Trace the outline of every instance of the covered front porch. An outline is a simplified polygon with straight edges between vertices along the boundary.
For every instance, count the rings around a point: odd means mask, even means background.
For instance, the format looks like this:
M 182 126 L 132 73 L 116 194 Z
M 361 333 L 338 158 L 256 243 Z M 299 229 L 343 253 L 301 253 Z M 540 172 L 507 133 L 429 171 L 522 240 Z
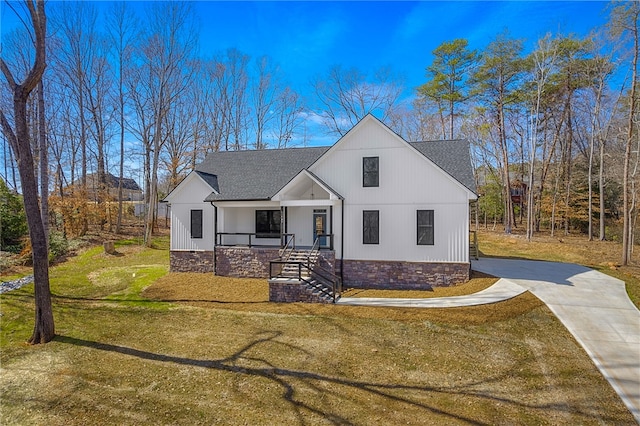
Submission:
M 308 171 L 303 170 L 269 200 L 239 201 L 217 201 L 213 203 L 215 210 L 215 246 L 226 247 L 273 248 L 282 249 L 286 247 L 309 249 L 316 246 L 321 249 L 336 250 L 341 238 L 341 227 L 342 197 Z

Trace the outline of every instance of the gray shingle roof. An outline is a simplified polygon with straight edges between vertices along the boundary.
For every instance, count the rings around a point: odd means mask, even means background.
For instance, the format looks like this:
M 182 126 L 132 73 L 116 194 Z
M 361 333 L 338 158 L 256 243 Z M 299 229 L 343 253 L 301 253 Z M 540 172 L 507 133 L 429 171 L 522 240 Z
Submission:
M 213 193 L 204 201 L 239 200 L 264 200 L 269 199 L 302 170 L 308 167 L 320 157 L 330 147 L 312 147 L 308 148 L 295 148 L 264 150 L 215 152 L 208 155 L 206 159 L 196 167 L 196 172 L 205 173 L 217 176 L 218 194 Z
M 476 187 L 472 166 L 470 154 L 470 145 L 468 141 L 459 139 L 457 140 L 445 140 L 414 142 L 410 142 L 411 145 L 436 164 L 466 187 L 470 190 L 475 193 Z
M 208 155 L 206 159 L 196 167 L 196 171 L 218 194 L 212 193 L 204 201 L 268 200 L 301 171 L 307 168 L 325 153 L 331 147 L 311 147 L 309 148 L 295 148 L 264 150 L 214 152 Z M 472 170 L 468 142 L 464 140 L 448 140 L 444 141 L 430 141 L 409 143 L 415 148 L 470 190 L 475 192 L 475 182 Z
M 196 173 L 213 189 L 217 192 L 219 192 L 218 180 L 218 176 L 214 174 L 204 172 L 196 170 Z

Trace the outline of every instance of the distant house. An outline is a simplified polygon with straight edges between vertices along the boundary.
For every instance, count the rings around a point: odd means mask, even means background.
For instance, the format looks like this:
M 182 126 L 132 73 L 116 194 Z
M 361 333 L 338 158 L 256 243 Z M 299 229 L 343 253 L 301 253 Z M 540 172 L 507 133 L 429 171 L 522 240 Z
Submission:
M 128 178 L 122 178 L 123 196 L 123 201 L 139 201 L 143 200 L 143 193 L 141 189 L 134 179 Z M 87 199 L 91 201 L 98 201 L 98 195 L 100 186 L 97 173 L 87 174 L 86 180 L 87 192 Z M 118 200 L 118 190 L 119 178 L 109 173 L 105 174 L 105 185 L 110 199 L 114 200 Z M 72 186 L 65 187 L 63 190 L 66 195 L 70 195 L 72 187 L 75 193 L 82 187 L 80 178 L 79 179 L 74 182 Z
M 171 204 L 171 231 L 170 264 L 172 271 L 212 272 L 223 276 L 271 278 L 271 300 L 307 300 L 300 293 L 292 299 L 279 293 L 278 282 L 308 284 L 334 278 L 349 287 L 386 288 L 422 288 L 459 283 L 468 280 L 470 272 L 469 243 L 469 202 L 477 199 L 469 152 L 469 143 L 463 140 L 409 143 L 369 114 L 332 146 L 270 150 L 223 152 L 212 153 L 165 198 Z

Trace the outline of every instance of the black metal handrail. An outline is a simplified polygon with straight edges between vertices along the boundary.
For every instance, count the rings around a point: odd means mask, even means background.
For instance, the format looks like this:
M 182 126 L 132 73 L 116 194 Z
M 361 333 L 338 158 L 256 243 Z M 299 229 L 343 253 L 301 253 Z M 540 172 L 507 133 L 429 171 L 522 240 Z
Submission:
M 283 239 L 288 241 L 286 241 L 286 243 L 280 251 L 280 258 L 283 260 L 289 260 L 289 259 L 295 248 L 295 234 L 283 234 Z M 292 237 L 287 240 L 287 237 L 287 236 L 291 236 Z M 282 242 L 281 240 L 281 245 L 283 245 Z
M 219 246 L 231 246 L 244 245 L 250 248 L 255 246 L 258 247 L 278 247 L 283 248 L 285 241 L 290 241 L 289 237 L 295 237 L 295 234 L 283 233 L 272 234 L 264 233 L 229 232 L 217 232 L 215 243 Z M 245 236 L 249 238 L 247 244 L 224 244 L 223 239 L 224 236 Z M 252 238 L 262 238 L 277 239 L 280 241 L 276 244 L 262 242 L 262 244 L 254 242 Z
M 320 240 L 322 238 L 326 238 L 329 240 L 329 244 L 320 245 L 319 247 L 320 249 L 325 248 L 332 250 L 334 249 L 334 234 L 316 234 L 316 240 Z M 314 243 L 315 245 L 315 240 Z
M 291 277 L 293 278 L 311 284 L 311 281 L 302 277 L 302 270 L 305 269 L 309 271 L 309 277 L 316 276 L 328 281 L 331 286 L 331 293 L 327 295 L 332 296 L 333 303 L 335 303 L 337 297 L 342 290 L 342 285 L 339 277 L 332 272 L 316 264 L 311 265 L 308 257 L 306 261 L 296 261 L 274 260 L 270 261 L 269 268 L 269 275 L 270 279 L 279 278 L 283 268 L 281 267 L 278 273 L 274 275 L 273 268 L 274 265 L 297 265 L 297 277 Z M 321 289 L 319 290 L 322 291 L 326 294 L 328 294 Z
M 479 256 L 479 251 L 478 242 L 477 231 L 471 229 L 470 234 L 470 240 L 469 244 L 470 254 L 471 257 L 474 257 L 475 260 L 478 260 Z

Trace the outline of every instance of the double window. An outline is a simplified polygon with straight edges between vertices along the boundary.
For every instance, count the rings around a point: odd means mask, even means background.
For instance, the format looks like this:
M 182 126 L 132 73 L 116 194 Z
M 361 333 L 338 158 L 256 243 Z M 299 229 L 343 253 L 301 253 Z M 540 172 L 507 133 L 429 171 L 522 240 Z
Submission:
M 363 244 L 379 244 L 379 210 L 363 210 Z
M 199 239 L 203 238 L 203 210 L 199 209 L 200 210 L 190 210 L 190 222 L 191 238 L 195 239 Z
M 280 236 L 281 228 L 281 210 L 256 210 L 256 219 L 255 230 L 257 238 L 276 238 Z
M 417 210 L 417 245 L 434 245 L 434 210 Z
M 363 157 L 363 187 L 379 187 L 379 157 Z

